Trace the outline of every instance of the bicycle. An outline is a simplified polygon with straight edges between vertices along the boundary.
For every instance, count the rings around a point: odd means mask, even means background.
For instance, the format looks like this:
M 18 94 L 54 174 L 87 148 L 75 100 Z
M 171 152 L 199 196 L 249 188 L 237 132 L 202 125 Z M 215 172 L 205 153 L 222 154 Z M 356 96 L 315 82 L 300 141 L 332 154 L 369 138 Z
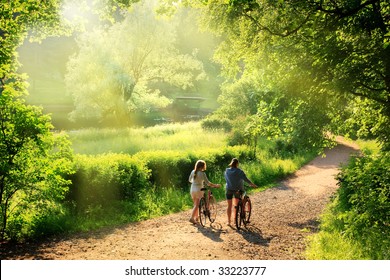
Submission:
M 243 223 L 246 228 L 246 225 L 250 223 L 250 219 L 251 215 L 252 207 L 251 201 L 249 197 L 246 193 L 246 191 L 241 190 L 237 192 L 239 193 L 238 204 L 234 207 L 236 208 L 235 219 L 236 229 L 237 227 L 238 231 Z
M 200 199 L 199 206 L 199 216 L 200 222 L 203 227 L 205 227 L 208 218 L 210 222 L 210 225 L 215 221 L 217 213 L 217 204 L 212 192 L 209 188 L 204 187 L 200 190 L 204 191 L 204 196 Z

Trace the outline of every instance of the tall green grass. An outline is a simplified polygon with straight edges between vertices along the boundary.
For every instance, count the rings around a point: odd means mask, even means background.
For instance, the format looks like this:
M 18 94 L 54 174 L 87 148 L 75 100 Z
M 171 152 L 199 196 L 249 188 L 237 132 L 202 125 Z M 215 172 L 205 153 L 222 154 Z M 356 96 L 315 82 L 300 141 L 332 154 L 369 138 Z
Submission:
M 226 133 L 211 131 L 204 131 L 201 127 L 199 122 L 189 122 L 187 123 L 175 123 L 143 128 L 112 128 L 98 129 L 94 128 L 78 130 L 68 132 L 75 153 L 93 155 L 111 152 L 114 153 L 124 153 L 132 155 L 142 151 L 154 151 L 158 150 L 181 151 L 193 151 L 204 148 L 219 148 L 226 145 Z
M 340 223 L 341 213 L 337 211 L 338 200 L 336 198 L 326 209 L 322 215 L 321 218 L 320 232 L 316 234 L 312 235 L 307 238 L 307 243 L 308 245 L 305 254 L 306 258 L 310 260 L 343 260 L 370 259 L 364 254 L 360 244 L 352 239 L 347 237 L 343 232 L 343 229 L 340 228 Z

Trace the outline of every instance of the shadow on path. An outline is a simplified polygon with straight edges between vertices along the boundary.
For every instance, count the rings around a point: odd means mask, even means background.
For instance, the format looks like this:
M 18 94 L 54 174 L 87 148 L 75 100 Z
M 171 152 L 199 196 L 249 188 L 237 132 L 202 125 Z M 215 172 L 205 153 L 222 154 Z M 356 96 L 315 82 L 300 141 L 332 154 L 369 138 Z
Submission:
M 247 225 L 246 227 L 242 228 L 236 231 L 240 234 L 241 234 L 244 239 L 250 243 L 263 246 L 269 246 L 269 244 L 272 239 L 272 237 L 264 237 L 262 232 L 260 228 L 259 228 L 254 225 Z
M 223 242 L 222 238 L 221 240 L 221 235 L 222 233 L 226 233 L 227 231 L 222 229 L 222 225 L 219 223 L 215 222 L 209 226 L 203 227 L 200 225 L 198 225 L 198 231 L 202 233 L 204 236 L 209 238 L 213 241 L 218 242 Z

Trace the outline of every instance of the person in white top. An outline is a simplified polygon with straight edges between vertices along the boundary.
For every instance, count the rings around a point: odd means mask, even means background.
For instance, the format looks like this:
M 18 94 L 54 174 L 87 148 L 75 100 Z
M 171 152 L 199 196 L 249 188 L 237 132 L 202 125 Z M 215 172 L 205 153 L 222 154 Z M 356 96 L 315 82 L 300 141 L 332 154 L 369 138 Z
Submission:
M 191 223 L 196 224 L 199 216 L 199 203 L 201 198 L 203 197 L 204 193 L 201 189 L 203 188 L 205 184 L 209 186 L 217 188 L 221 186 L 220 184 L 214 184 L 209 181 L 205 172 L 206 168 L 206 162 L 203 160 L 198 160 L 195 165 L 194 169 L 191 173 L 189 177 L 189 181 L 191 184 L 191 189 L 190 191 L 194 206 L 192 210 L 192 214 L 190 220 Z

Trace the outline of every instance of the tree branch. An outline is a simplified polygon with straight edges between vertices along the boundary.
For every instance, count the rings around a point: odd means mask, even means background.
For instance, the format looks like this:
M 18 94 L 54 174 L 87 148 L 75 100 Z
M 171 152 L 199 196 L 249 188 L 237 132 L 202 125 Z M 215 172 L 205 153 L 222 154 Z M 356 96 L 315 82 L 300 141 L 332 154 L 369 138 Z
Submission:
M 357 91 L 352 91 L 351 89 L 350 93 L 356 96 L 362 97 L 365 98 L 376 101 L 377 102 L 384 105 L 384 106 L 388 107 L 389 105 L 389 101 L 385 99 L 372 95 L 367 95 L 363 93 L 361 93 Z
M 283 33 L 279 32 L 272 31 L 270 28 L 262 25 L 254 18 L 249 14 L 246 11 L 243 15 L 253 22 L 260 30 L 265 31 L 272 35 L 282 37 L 287 37 L 298 32 L 303 26 L 303 25 L 307 23 L 311 15 L 310 12 L 307 16 L 297 27 L 293 29 Z
M 338 4 L 334 3 L 336 7 L 333 9 L 328 9 L 322 6 L 322 2 L 316 5 L 315 6 L 317 10 L 323 12 L 327 14 L 338 15 L 340 19 L 341 18 L 344 18 L 355 14 L 362 9 L 370 5 L 372 5 L 380 2 L 380 0 L 369 0 L 352 9 L 343 11 L 342 8 L 337 7 L 337 5 Z
M 384 91 L 388 89 L 384 87 L 385 88 L 375 88 L 362 83 L 363 82 L 360 82 L 356 83 L 360 86 L 373 91 L 379 91 L 377 92 L 382 91 Z

